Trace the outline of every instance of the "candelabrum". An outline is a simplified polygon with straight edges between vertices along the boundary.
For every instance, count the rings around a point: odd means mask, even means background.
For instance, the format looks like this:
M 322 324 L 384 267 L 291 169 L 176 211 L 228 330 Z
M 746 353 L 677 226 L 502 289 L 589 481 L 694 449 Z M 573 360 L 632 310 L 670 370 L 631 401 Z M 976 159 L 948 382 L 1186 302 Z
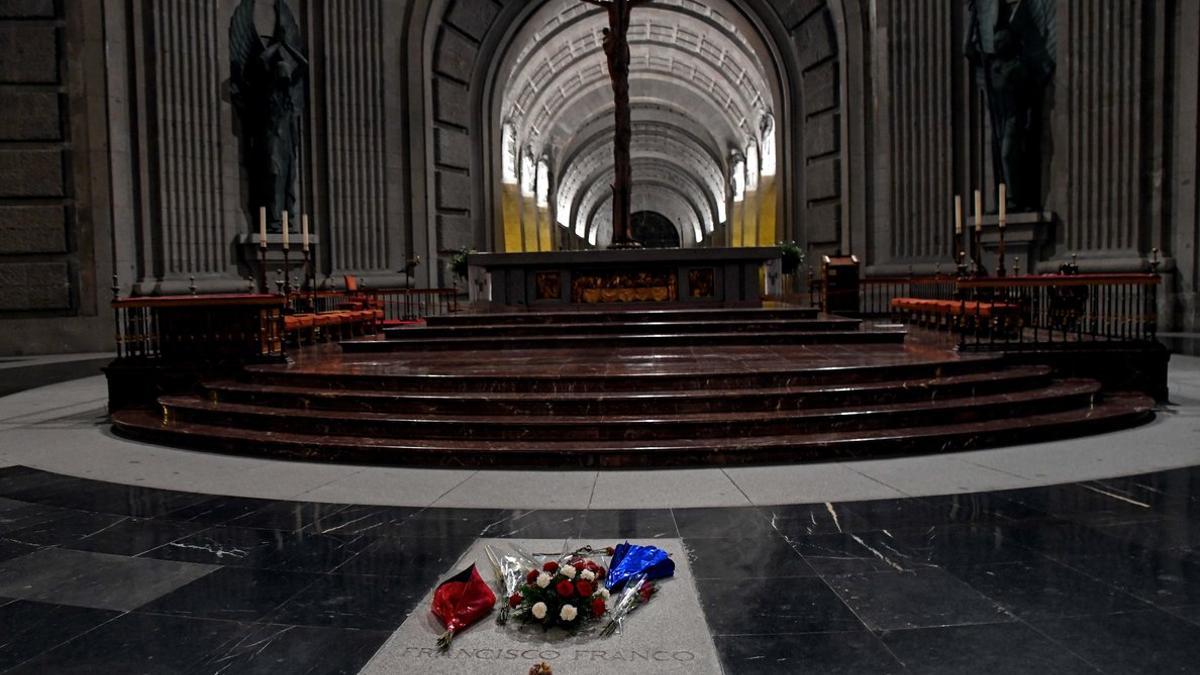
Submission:
M 284 268 L 284 282 L 282 291 L 285 296 L 290 295 L 292 289 L 290 263 L 290 256 L 289 247 L 285 245 L 283 248 Z
M 997 275 L 1002 277 L 1006 275 L 1005 264 L 1006 244 L 1005 239 L 1006 227 L 1002 224 L 998 227 L 999 235 L 998 249 L 997 270 Z
M 968 267 L 966 261 L 966 255 L 965 250 L 960 250 L 958 254 L 956 269 L 958 277 L 962 278 L 968 276 Z
M 259 286 L 261 294 L 269 294 L 270 292 L 267 276 L 267 243 L 265 239 L 260 243 L 259 252 Z
M 316 312 L 316 280 L 315 267 L 312 254 L 307 246 L 303 250 L 305 271 L 304 271 L 306 282 L 308 286 L 312 311 Z

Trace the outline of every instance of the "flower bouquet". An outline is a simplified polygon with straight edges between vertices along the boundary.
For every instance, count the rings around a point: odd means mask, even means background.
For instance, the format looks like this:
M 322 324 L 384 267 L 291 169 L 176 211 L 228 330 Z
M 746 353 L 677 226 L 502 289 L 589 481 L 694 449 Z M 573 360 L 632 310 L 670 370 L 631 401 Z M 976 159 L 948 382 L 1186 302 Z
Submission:
M 560 561 L 548 561 L 540 567 L 527 570 L 524 582 L 507 600 L 513 616 L 527 623 L 537 623 L 547 630 L 555 625 L 573 632 L 586 623 L 597 621 L 606 613 L 609 591 L 601 584 L 608 572 L 593 560 L 574 554 L 569 554 Z
M 642 604 L 648 602 L 657 589 L 654 584 L 647 580 L 647 572 L 640 572 L 627 579 L 621 592 L 617 595 L 612 608 L 609 621 L 602 629 L 600 635 L 604 637 L 609 637 L 622 627 L 625 617 Z
M 437 640 L 437 647 L 443 651 L 448 649 L 456 633 L 471 625 L 491 611 L 496 601 L 495 595 L 479 574 L 474 564 L 440 584 L 435 591 L 432 604 L 432 613 L 445 625 L 446 631 Z
M 490 545 L 485 545 L 485 552 L 493 567 L 497 586 L 503 598 L 511 598 L 518 590 L 525 581 L 525 570 L 536 568 L 537 564 L 532 557 L 514 545 L 509 552 L 502 551 Z M 510 604 L 506 601 L 501 607 L 495 620 L 498 625 L 506 625 L 512 608 Z

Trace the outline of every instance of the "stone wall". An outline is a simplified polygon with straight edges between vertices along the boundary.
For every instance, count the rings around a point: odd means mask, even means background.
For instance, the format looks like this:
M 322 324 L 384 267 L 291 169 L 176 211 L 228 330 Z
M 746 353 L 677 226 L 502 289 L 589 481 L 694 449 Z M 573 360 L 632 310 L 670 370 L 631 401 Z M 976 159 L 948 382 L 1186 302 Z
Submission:
M 106 299 L 110 255 L 97 212 L 105 203 L 103 128 L 91 127 L 89 114 L 104 101 L 103 93 L 88 85 L 88 78 L 96 75 L 94 56 L 101 46 L 94 31 L 88 31 L 87 20 L 96 18 L 96 7 L 86 7 L 68 17 L 54 0 L 0 0 L 0 307 L 0 353 L 13 354 L 99 350 L 108 347 L 111 317 L 99 311 Z M 100 161 L 100 169 L 93 172 L 91 162 Z

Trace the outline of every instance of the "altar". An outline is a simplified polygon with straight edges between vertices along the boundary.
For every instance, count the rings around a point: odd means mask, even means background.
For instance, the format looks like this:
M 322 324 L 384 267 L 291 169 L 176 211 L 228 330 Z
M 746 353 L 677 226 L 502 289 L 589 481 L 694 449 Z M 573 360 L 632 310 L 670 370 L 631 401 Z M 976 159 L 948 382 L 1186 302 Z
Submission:
M 763 294 L 779 279 L 780 253 L 776 247 L 749 247 L 745 248 L 643 249 L 544 252 L 536 253 L 478 253 L 468 255 L 469 281 L 472 299 L 478 308 L 511 309 L 516 308 L 561 309 L 573 306 L 615 306 L 652 303 L 668 305 L 725 306 L 760 306 Z

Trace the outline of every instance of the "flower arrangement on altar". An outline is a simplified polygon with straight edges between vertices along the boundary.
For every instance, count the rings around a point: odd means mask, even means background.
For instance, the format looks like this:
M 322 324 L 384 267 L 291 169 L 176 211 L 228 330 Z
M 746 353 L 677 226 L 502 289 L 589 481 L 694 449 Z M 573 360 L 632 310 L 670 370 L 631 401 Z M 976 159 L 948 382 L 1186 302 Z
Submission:
M 505 625 L 511 617 L 546 630 L 558 628 L 574 633 L 607 617 L 607 622 L 599 632 L 602 637 L 610 636 L 620 629 L 629 614 L 652 598 L 657 589 L 653 581 L 674 576 L 674 563 L 666 552 L 652 546 L 634 545 L 627 542 L 613 547 L 601 548 L 585 547 L 561 554 L 530 555 L 514 546 L 508 551 L 500 551 L 490 545 L 484 548 L 495 573 L 495 584 L 499 593 L 493 593 L 473 566 L 440 585 L 435 593 L 433 611 L 448 629 L 438 642 L 440 648 L 447 649 L 454 635 L 490 612 L 499 597 L 501 606 L 496 619 L 497 624 Z

